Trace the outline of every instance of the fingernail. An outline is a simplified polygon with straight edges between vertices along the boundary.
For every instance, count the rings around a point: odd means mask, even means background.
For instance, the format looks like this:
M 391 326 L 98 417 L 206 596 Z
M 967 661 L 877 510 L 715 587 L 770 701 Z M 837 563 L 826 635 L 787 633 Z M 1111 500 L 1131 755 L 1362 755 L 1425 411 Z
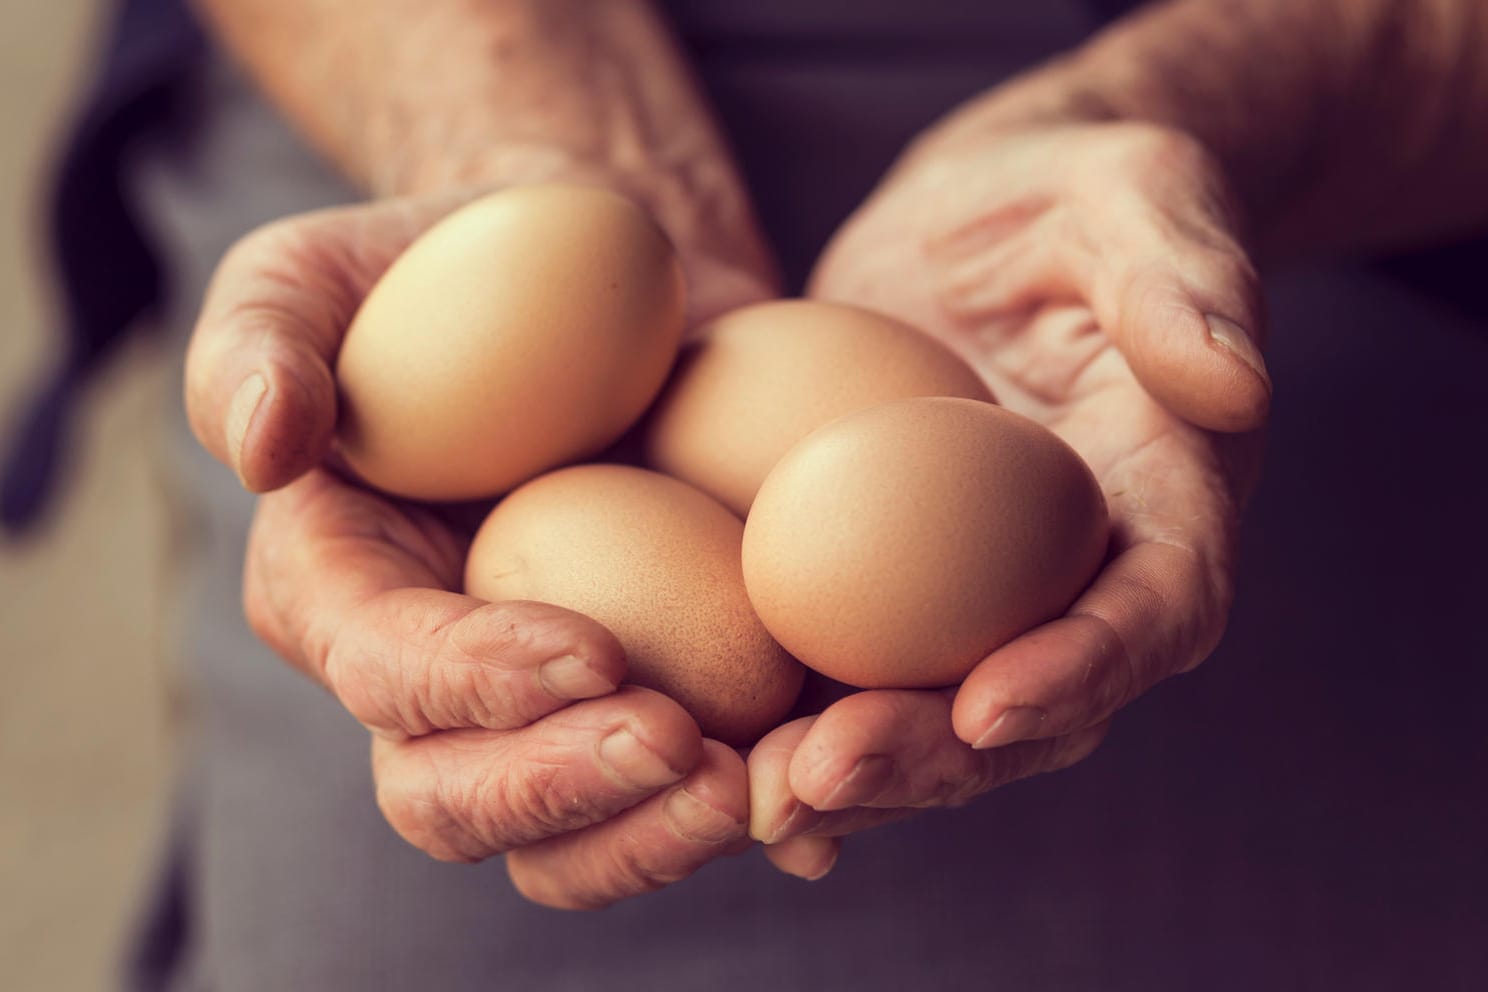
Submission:
M 763 843 L 775 844 L 806 832 L 823 819 L 818 812 L 800 801 L 792 801 L 792 807 L 790 811 L 768 835 L 759 838 Z
M 615 690 L 614 683 L 592 667 L 586 659 L 571 655 L 565 655 L 546 662 L 539 668 L 539 678 L 544 688 L 549 694 L 562 699 L 587 699 L 605 695 Z
M 229 455 L 234 471 L 243 479 L 242 459 L 246 436 L 254 416 L 268 390 L 267 380 L 261 372 L 254 372 L 243 380 L 232 397 L 227 411 L 225 429 Z
M 834 845 L 827 849 L 829 855 L 823 866 L 819 868 L 816 872 L 802 876 L 808 881 L 813 882 L 819 880 L 827 875 L 834 867 L 840 855 L 840 847 Z
M 745 823 L 699 798 L 684 788 L 675 790 L 666 800 L 663 809 L 665 818 L 678 835 L 691 841 L 713 845 L 735 840 L 744 829 Z
M 1267 389 L 1271 390 L 1271 380 L 1263 358 L 1257 346 L 1246 331 L 1234 322 L 1221 316 L 1209 314 L 1205 318 L 1211 339 L 1245 363 L 1261 378 Z
M 987 749 L 1033 738 L 1038 735 L 1047 717 L 1046 712 L 1036 707 L 1015 707 L 1003 711 L 986 732 L 972 745 L 976 749 Z
M 622 728 L 611 733 L 600 742 L 598 749 L 600 761 L 613 776 L 627 785 L 640 789 L 654 789 L 673 783 L 683 777 L 684 772 L 674 769 L 658 754 L 646 745 L 630 730 Z
M 896 774 L 894 762 L 884 755 L 869 755 L 860 759 L 852 769 L 829 794 L 824 802 L 815 805 L 815 809 L 822 811 L 833 811 L 861 804 L 874 799 L 885 791 Z

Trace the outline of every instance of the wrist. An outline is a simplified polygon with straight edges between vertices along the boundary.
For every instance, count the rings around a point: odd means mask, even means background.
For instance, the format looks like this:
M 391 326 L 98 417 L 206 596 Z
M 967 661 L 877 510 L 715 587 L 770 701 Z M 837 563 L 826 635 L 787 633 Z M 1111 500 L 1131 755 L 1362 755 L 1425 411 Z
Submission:
M 468 156 L 447 155 L 410 164 L 390 186 L 388 195 L 449 199 L 451 206 L 487 192 L 535 183 L 561 183 L 608 188 L 633 200 L 654 218 L 674 244 L 689 279 L 689 322 L 696 323 L 722 311 L 779 293 L 779 275 L 745 189 L 730 159 L 722 156 L 675 163 L 620 163 L 586 157 L 562 146 L 541 144 L 501 144 Z
M 1156 10 L 1128 17 L 1071 52 L 1035 68 L 971 100 L 953 112 L 925 136 L 930 145 L 991 131 L 1088 124 L 1136 124 L 1161 129 L 1200 144 L 1263 241 L 1308 185 L 1317 171 L 1322 129 L 1320 114 L 1327 103 L 1328 83 L 1324 67 L 1293 57 L 1273 81 L 1251 64 L 1237 71 L 1228 50 L 1206 51 L 1206 31 L 1213 30 L 1214 18 L 1208 4 L 1159 4 Z
M 741 177 L 726 149 L 710 132 L 688 139 L 674 127 L 666 149 L 651 149 L 638 142 L 625 142 L 619 152 L 553 129 L 540 137 L 507 138 L 492 130 L 483 133 L 497 136 L 462 148 L 451 143 L 437 146 L 437 153 L 425 154 L 413 147 L 386 159 L 385 170 L 368 184 L 379 196 L 436 196 L 467 191 L 474 193 L 520 185 L 555 182 L 605 187 L 627 196 L 647 210 L 671 238 L 691 276 L 700 268 L 731 271 L 764 296 L 776 292 L 778 276 Z

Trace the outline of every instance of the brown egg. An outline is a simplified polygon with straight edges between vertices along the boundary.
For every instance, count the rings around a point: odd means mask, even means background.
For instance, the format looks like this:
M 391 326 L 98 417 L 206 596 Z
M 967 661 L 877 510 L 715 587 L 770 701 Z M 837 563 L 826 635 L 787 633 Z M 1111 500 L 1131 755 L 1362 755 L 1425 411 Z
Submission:
M 687 347 L 660 400 L 642 427 L 644 456 L 648 465 L 695 485 L 744 517 L 765 475 L 792 445 L 816 428 L 844 414 L 888 400 L 918 396 L 955 396 L 988 401 L 993 398 L 980 377 L 958 356 L 930 336 L 889 317 L 845 304 L 803 300 L 765 302 L 732 311 L 703 328 L 697 341 Z
M 547 185 L 512 188 L 474 201 L 436 224 L 399 257 L 368 295 L 350 327 L 338 361 L 340 452 L 366 482 L 396 495 L 429 500 L 465 500 L 498 494 L 547 469 L 596 453 L 625 432 L 653 400 L 674 361 L 683 326 L 684 288 L 680 267 L 668 239 L 642 209 L 615 193 L 595 188 Z
M 804 664 L 842 682 L 862 687 L 931 687 L 958 684 L 984 656 L 1026 630 L 1063 613 L 1088 584 L 1105 554 L 1108 524 L 1104 498 L 1090 470 L 1070 447 L 1041 425 L 990 403 L 953 398 L 917 398 L 886 403 L 842 417 L 801 440 L 772 470 L 758 494 L 746 526 L 742 560 L 748 594 L 769 632 Z
M 742 523 L 717 502 L 682 482 L 642 469 L 613 465 L 584 465 L 551 472 L 515 490 L 493 510 L 476 535 L 467 560 L 466 587 L 468 594 L 489 600 L 536 600 L 568 608 L 595 618 L 618 637 L 629 659 L 628 681 L 663 692 L 683 705 L 707 735 L 736 746 L 751 743 L 782 720 L 800 690 L 805 670 L 772 639 L 756 617 L 745 593 L 739 563 Z

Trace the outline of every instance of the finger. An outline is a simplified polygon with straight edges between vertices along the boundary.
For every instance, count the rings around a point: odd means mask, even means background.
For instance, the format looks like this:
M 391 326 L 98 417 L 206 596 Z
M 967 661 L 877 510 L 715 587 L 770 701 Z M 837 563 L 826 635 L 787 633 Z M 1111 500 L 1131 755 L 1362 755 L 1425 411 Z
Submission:
M 966 242 L 943 242 L 935 248 L 955 260 L 948 264 L 939 284 L 940 296 L 950 312 L 973 324 L 981 324 L 997 317 L 1025 311 L 1052 298 L 1077 298 L 1074 283 L 1065 269 L 1067 252 L 1060 249 L 1064 233 L 1060 213 L 1054 212 L 1035 220 L 1028 228 L 1010 233 L 1005 239 L 986 245 L 974 253 L 961 254 Z
M 1193 424 L 1212 430 L 1235 433 L 1253 430 L 1264 424 L 1270 404 L 1271 380 L 1255 339 L 1260 332 L 1261 311 L 1254 273 L 1242 256 L 1213 252 L 1202 255 L 1179 248 L 1174 256 L 1141 264 L 1129 257 L 1126 263 L 1101 274 L 1091 300 L 1098 319 L 1116 343 L 1141 385 L 1169 410 Z
M 784 873 L 810 881 L 818 880 L 828 874 L 835 865 L 840 853 L 841 837 L 813 836 L 794 836 L 784 841 L 764 848 L 767 859 L 778 869 Z
M 1196 141 L 1165 128 L 1124 128 L 1121 164 L 1131 177 L 1122 195 L 1106 199 L 1104 211 L 1089 214 L 1097 228 L 1089 236 L 1095 252 L 1084 289 L 1103 327 L 1113 337 L 1141 384 L 1171 411 L 1201 427 L 1228 432 L 1250 431 L 1265 423 L 1272 383 L 1257 343 L 1263 333 L 1263 310 L 1258 277 L 1237 237 L 1236 209 L 1210 153 Z
M 336 396 L 332 369 L 345 331 L 366 292 L 403 248 L 448 205 L 390 201 L 378 204 L 329 209 L 269 224 L 243 238 L 224 256 L 208 288 L 187 355 L 185 386 L 186 409 L 197 437 L 206 448 L 236 472 L 247 489 L 264 491 L 279 487 L 319 462 L 329 449 L 336 419 Z
M 676 703 L 650 690 L 629 686 L 610 697 L 577 704 L 523 729 L 510 732 L 450 731 L 402 741 L 373 738 L 373 766 L 379 807 L 390 824 L 410 843 L 440 860 L 470 862 L 609 819 L 685 777 L 703 758 L 702 738 L 695 724 Z
M 945 692 L 898 690 L 860 692 L 823 712 L 798 745 L 788 768 L 791 791 L 801 800 L 820 812 L 860 807 L 887 808 L 960 805 L 989 790 L 1038 773 L 1063 768 L 1087 756 L 1103 738 L 1104 726 L 1072 735 L 989 750 L 977 750 L 958 739 L 952 731 L 950 694 Z
M 907 819 L 923 811 L 923 807 L 879 807 L 857 806 L 844 809 L 824 812 L 810 826 L 788 836 L 775 846 L 806 838 L 840 838 Z
M 1222 634 L 1230 596 L 1228 579 L 1200 553 L 1177 545 L 1148 541 L 1125 550 L 1099 574 L 1095 582 L 1064 617 L 1044 625 L 998 649 L 974 669 L 957 692 L 952 713 L 956 736 L 978 748 L 1004 749 L 1011 742 L 1055 738 L 1100 723 L 1163 678 L 1194 667 L 1213 650 Z
M 462 727 L 506 729 L 522 726 L 571 702 L 611 693 L 625 673 L 623 650 L 612 633 L 587 617 L 547 604 L 520 602 L 493 604 L 442 590 L 458 585 L 463 548 L 432 516 L 414 507 L 401 507 L 317 470 L 280 491 L 262 497 L 250 533 L 245 582 L 245 611 L 255 632 L 290 661 L 323 684 L 371 731 L 394 738 Z
M 809 716 L 786 723 L 770 732 L 751 749 L 748 758 L 750 809 L 750 836 L 770 846 L 780 839 L 801 834 L 820 819 L 820 815 L 800 800 L 790 788 L 789 769 L 792 756 L 816 720 L 817 716 Z
M 507 868 L 515 887 L 526 897 L 545 906 L 566 909 L 598 909 L 625 898 L 656 890 L 688 876 L 713 859 L 747 848 L 747 777 L 743 761 L 731 748 L 714 741 L 704 741 L 702 758 L 690 776 L 678 786 L 603 823 L 509 852 Z
M 817 813 L 810 819 L 783 832 L 782 840 L 765 848 L 767 853 L 774 848 L 806 838 L 840 838 L 907 819 L 923 811 L 931 803 L 912 806 L 885 807 L 875 806 L 854 806 L 843 809 Z M 1080 760 L 1098 745 L 1104 732 L 1103 728 L 1092 731 L 1087 740 L 1080 742 L 1071 742 L 1074 752 L 1063 764 L 1052 763 L 1043 771 L 1054 771 Z
M 1231 199 L 1210 156 L 1197 142 L 1171 131 L 1143 125 L 1114 125 L 1100 137 L 1101 144 L 1085 166 L 1065 170 L 1068 187 L 1060 206 L 1040 212 L 1035 221 L 986 244 L 962 238 L 939 242 L 932 248 L 944 262 L 938 288 L 948 310 L 970 326 L 1038 302 L 1087 301 L 1145 389 L 1171 411 L 1198 426 L 1228 432 L 1251 431 L 1265 422 L 1272 384 L 1258 345 L 1263 329 L 1263 309 L 1257 275 L 1237 237 Z

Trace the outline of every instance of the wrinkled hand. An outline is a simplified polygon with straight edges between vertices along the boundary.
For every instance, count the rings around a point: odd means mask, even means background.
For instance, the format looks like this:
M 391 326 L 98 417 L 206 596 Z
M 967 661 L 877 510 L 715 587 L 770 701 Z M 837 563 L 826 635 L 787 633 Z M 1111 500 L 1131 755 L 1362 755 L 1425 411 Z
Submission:
M 1202 147 L 1178 133 L 1132 123 L 995 127 L 972 108 L 922 139 L 835 237 L 814 272 L 812 294 L 893 313 L 948 343 L 984 375 L 1002 404 L 1046 424 L 1089 462 L 1107 497 L 1113 528 L 1108 561 L 1069 613 L 994 651 L 953 691 L 862 691 L 774 731 L 750 754 L 751 831 L 782 870 L 812 878 L 831 868 L 841 836 L 927 807 L 957 805 L 1009 781 L 1074 764 L 1098 746 L 1114 713 L 1160 680 L 1198 665 L 1218 643 L 1231 599 L 1238 515 L 1258 468 L 1259 431 L 1269 403 L 1270 383 L 1255 344 L 1263 323 L 1257 279 L 1242 247 L 1224 178 Z
M 449 196 L 338 208 L 277 222 L 246 237 L 223 260 L 211 286 L 188 354 L 187 406 L 197 437 L 253 490 L 264 491 L 249 535 L 244 603 L 252 628 L 285 659 L 329 689 L 370 732 L 379 806 L 392 826 L 411 843 L 441 860 L 474 861 L 503 852 L 517 888 L 538 903 L 569 908 L 596 907 L 676 881 L 715 857 L 746 847 L 747 771 L 734 750 L 704 738 L 681 706 L 656 692 L 618 684 L 626 671 L 622 649 L 611 633 L 589 618 L 536 602 L 486 603 L 460 594 L 465 554 L 479 508 L 436 510 L 371 493 L 337 474 L 331 449 L 337 407 L 332 370 L 344 331 L 362 298 L 393 259 L 424 229 L 466 198 Z M 701 316 L 763 296 L 768 283 L 702 252 L 683 253 Z

